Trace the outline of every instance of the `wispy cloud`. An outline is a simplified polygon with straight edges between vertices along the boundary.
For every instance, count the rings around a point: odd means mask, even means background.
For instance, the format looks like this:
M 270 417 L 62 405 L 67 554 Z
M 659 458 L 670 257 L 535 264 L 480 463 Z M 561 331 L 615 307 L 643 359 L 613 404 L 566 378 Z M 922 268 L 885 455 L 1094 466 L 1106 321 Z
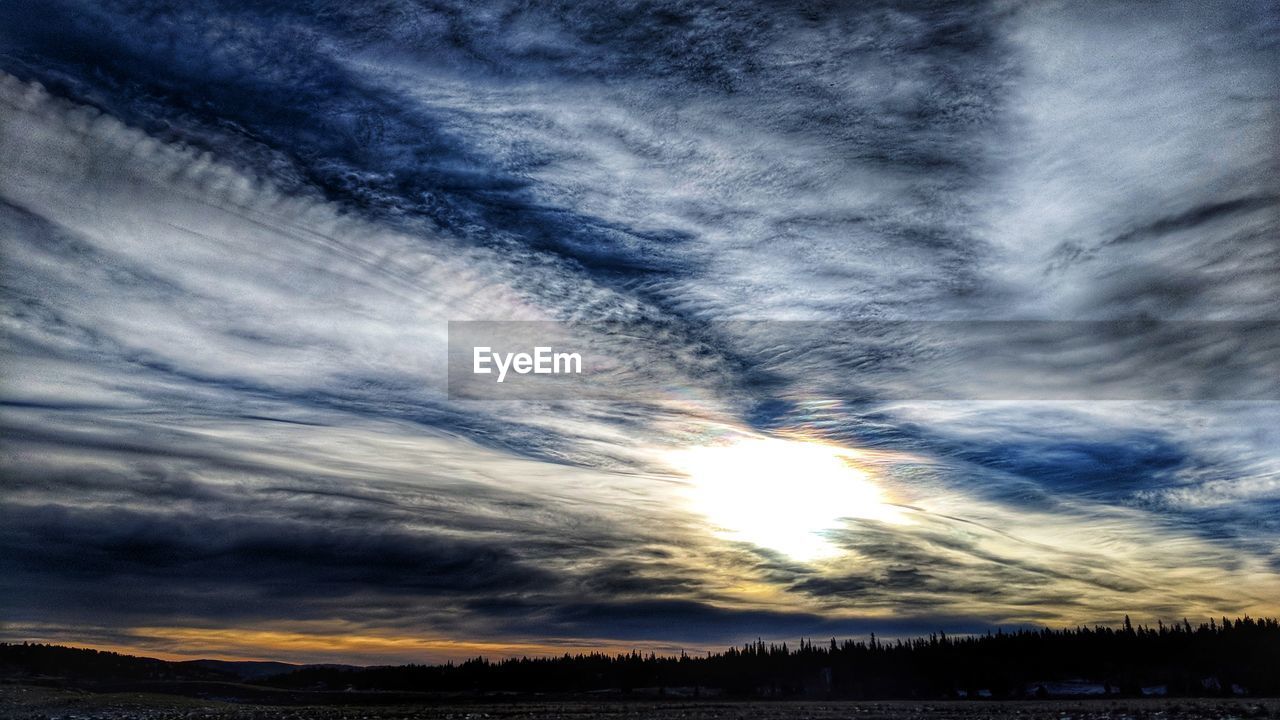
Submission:
M 590 647 L 715 645 L 747 638 L 984 629 L 1000 623 L 1108 622 L 1123 614 L 1275 613 L 1280 581 L 1275 397 L 1249 372 L 1276 360 L 1274 336 L 1209 322 L 1274 320 L 1277 310 L 1276 33 L 1280 20 L 1266 3 L 1229 3 L 1212 12 L 1159 3 L 1140 15 L 1128 6 L 877 3 L 812 12 L 770 6 L 306 4 L 220 4 L 59 3 L 0 7 L 0 299 L 5 347 L 0 395 L 5 633 L 174 652 L 187 642 L 244 654 L 337 658 Z M 724 531 L 687 499 L 699 482 L 670 461 L 681 447 L 763 439 L 841 448 L 899 517 L 822 507 L 832 557 L 797 558 Z M 468 403 L 445 387 L 448 320 L 551 321 L 593 347 L 622 348 L 659 383 L 631 397 Z M 1034 356 L 1048 344 L 1077 347 L 1040 395 L 1035 373 L 1005 371 L 1001 358 Z M 789 477 L 742 484 L 742 502 L 795 508 Z M 1177 321 L 1110 345 L 1103 326 L 1056 321 Z M 890 336 L 834 335 L 829 321 L 887 322 Z M 985 335 L 958 321 L 1047 320 Z M 1209 367 L 1218 383 L 1189 393 L 1167 389 Z M 934 353 L 942 337 L 972 352 L 963 363 Z M 1096 401 L 1121 376 L 1124 401 Z

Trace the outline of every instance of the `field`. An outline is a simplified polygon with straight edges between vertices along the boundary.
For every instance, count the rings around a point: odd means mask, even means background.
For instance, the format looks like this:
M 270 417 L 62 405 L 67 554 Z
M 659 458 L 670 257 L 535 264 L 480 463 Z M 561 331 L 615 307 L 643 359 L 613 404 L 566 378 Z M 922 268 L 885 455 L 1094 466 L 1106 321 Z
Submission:
M 163 695 L 135 693 L 103 694 L 15 685 L 0 686 L 0 717 L 36 720 L 109 720 L 126 719 L 165 720 L 306 720 L 314 717 L 323 720 L 532 720 L 536 719 L 579 720 L 832 720 L 847 718 L 862 720 L 940 720 L 954 719 L 1038 720 L 1224 720 L 1232 718 L 1280 718 L 1280 699 L 1220 699 L 1065 700 L 1013 702 L 672 702 L 583 701 L 412 705 L 408 706 L 279 706 L 228 703 Z

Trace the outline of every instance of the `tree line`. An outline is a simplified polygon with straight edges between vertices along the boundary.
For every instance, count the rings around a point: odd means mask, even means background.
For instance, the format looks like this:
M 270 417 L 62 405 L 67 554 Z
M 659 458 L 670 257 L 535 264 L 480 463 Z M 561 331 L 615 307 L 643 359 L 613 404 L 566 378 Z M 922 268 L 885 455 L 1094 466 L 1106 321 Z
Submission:
M 278 687 L 339 689 L 494 692 L 576 692 L 649 689 L 759 697 L 916 698 L 971 697 L 1012 698 L 1052 694 L 1055 681 L 1092 681 L 1105 693 L 1132 696 L 1154 693 L 1183 696 L 1238 694 L 1280 696 L 1280 624 L 1274 619 L 1211 620 L 1194 628 L 1189 622 L 1134 627 L 1127 617 L 1121 627 L 995 631 L 984 635 L 952 637 L 940 632 L 923 638 L 883 641 L 879 639 L 815 642 L 804 638 L 796 646 L 759 641 L 705 656 L 595 653 L 492 661 L 480 657 L 460 663 L 355 669 L 305 668 L 268 680 Z
M 813 697 L 854 699 L 988 697 L 997 699 L 1048 696 L 1060 691 L 1062 682 L 1093 684 L 1094 691 L 1120 697 L 1157 693 L 1173 696 L 1280 696 L 1280 623 L 1276 619 L 1224 618 L 1194 626 L 1189 622 L 1135 627 L 1126 616 L 1122 627 L 999 630 L 981 635 L 947 636 L 944 632 L 914 639 L 800 640 L 797 644 L 756 642 L 705 655 L 616 654 L 590 653 L 492 660 L 477 658 L 457 663 L 356 668 L 311 665 L 253 682 L 270 687 L 299 690 L 424 692 L 449 694 L 614 692 L 727 697 Z M 189 672 L 209 673 L 184 664 L 45 645 L 0 645 L 0 667 L 13 671 L 179 679 Z

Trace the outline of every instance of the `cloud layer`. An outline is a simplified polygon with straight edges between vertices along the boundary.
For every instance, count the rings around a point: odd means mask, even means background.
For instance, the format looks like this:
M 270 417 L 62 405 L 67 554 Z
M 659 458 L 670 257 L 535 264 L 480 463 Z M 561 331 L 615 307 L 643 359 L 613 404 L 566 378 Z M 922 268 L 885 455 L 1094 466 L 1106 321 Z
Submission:
M 981 630 L 997 625 L 1280 612 L 1280 417 L 1274 387 L 1280 221 L 1277 88 L 1280 18 L 1268 3 L 1232 2 L 1208 12 L 1169 2 L 1136 13 L 1129 5 L 872 3 L 853 6 L 397 3 L 10 3 L 0 9 L 0 308 L 3 312 L 0 594 L 5 634 L 172 652 L 362 660 L 557 651 L 565 647 L 709 647 L 742 639 Z M 816 530 L 832 554 L 798 558 L 716 526 L 688 498 L 706 479 L 680 474 L 671 453 L 765 438 L 834 449 L 878 489 L 891 513 L 815 509 L 844 519 Z M 446 392 L 447 322 L 464 319 L 553 322 L 589 345 L 628 352 L 652 383 L 629 397 L 469 403 Z M 786 476 L 741 483 L 743 502 L 793 508 Z M 1053 343 L 1054 374 L 1007 371 L 999 358 L 1031 356 Z M 885 323 L 889 336 L 832 335 L 832 322 Z M 1110 338 L 1111 321 L 1137 321 L 1150 332 Z M 962 361 L 934 352 L 943 340 L 970 352 Z

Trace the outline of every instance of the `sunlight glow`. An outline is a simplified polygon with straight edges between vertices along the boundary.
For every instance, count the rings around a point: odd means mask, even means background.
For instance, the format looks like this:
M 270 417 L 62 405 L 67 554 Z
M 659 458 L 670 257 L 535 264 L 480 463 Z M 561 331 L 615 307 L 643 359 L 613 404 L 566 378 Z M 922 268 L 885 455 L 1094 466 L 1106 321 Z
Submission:
M 675 451 L 667 455 L 668 463 L 690 478 L 686 493 L 693 509 L 707 517 L 720 535 L 778 551 L 796 560 L 809 561 L 834 556 L 840 552 L 827 536 L 827 532 L 839 528 L 845 517 L 897 523 L 904 520 L 896 507 L 886 504 L 878 487 L 870 479 L 869 473 L 855 466 L 857 452 L 817 442 L 771 438 L 753 438 L 726 445 L 707 446 Z

